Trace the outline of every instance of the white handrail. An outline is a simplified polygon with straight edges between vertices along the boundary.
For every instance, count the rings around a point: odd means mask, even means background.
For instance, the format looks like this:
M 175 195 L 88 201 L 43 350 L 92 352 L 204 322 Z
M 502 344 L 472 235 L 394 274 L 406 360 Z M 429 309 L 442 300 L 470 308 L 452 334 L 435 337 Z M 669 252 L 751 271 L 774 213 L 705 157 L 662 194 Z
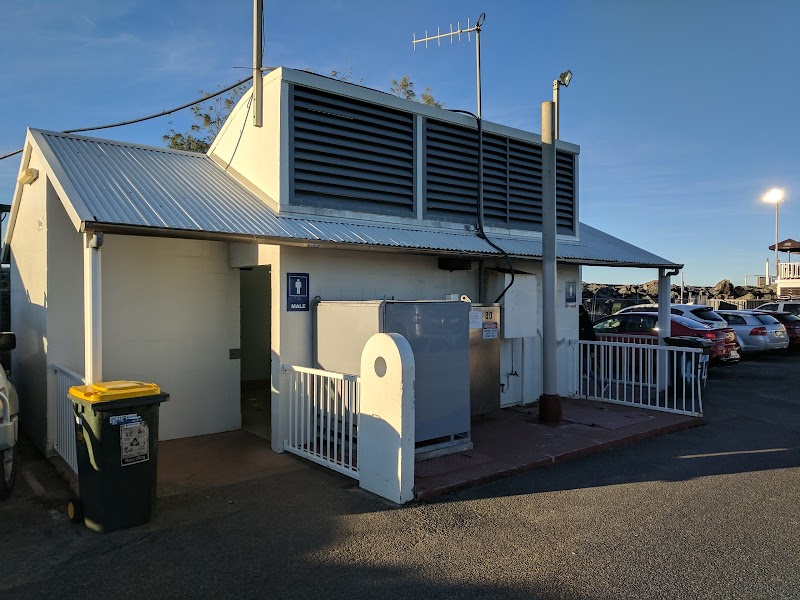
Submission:
M 700 349 L 658 345 L 636 342 L 630 343 L 606 341 L 571 341 L 577 348 L 577 353 L 571 396 L 695 416 L 702 416 L 702 390 L 707 374 L 708 358 Z
M 77 457 L 75 439 L 75 423 L 72 403 L 68 397 L 68 389 L 75 385 L 81 385 L 85 383 L 83 376 L 67 368 L 57 364 L 51 364 L 50 368 L 56 375 L 56 437 L 54 445 L 55 450 L 77 475 Z
M 358 479 L 357 450 L 360 381 L 358 376 L 290 365 L 282 365 L 284 380 L 281 391 L 288 406 L 288 434 L 283 447 L 290 452 L 349 476 Z
M 328 371 L 312 368 L 289 365 L 283 365 L 282 367 L 285 373 L 291 371 L 293 372 L 321 376 L 331 379 L 350 381 L 357 381 L 359 376 L 355 375 Z

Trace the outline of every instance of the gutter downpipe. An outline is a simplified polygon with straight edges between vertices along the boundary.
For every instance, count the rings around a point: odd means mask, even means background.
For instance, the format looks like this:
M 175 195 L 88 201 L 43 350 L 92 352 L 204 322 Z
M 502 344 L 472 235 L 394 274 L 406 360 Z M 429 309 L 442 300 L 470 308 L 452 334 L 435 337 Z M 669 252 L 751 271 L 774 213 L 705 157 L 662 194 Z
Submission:
M 314 368 L 319 368 L 318 357 L 317 337 L 318 333 L 318 304 L 322 301 L 321 296 L 317 295 L 311 300 L 311 334 L 312 366 Z

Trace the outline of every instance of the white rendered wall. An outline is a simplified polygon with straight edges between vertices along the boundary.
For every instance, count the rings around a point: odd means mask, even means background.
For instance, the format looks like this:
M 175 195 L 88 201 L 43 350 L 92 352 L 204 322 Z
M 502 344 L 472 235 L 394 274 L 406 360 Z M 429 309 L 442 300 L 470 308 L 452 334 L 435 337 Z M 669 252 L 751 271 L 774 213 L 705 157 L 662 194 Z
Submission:
M 515 268 L 531 274 L 517 277 L 521 284 L 530 276 L 535 277 L 535 284 L 528 283 L 524 286 L 534 294 L 526 303 L 519 295 L 519 291 L 514 294 L 508 293 L 509 301 L 517 302 L 517 312 L 521 304 L 529 306 L 535 326 L 531 332 L 524 314 L 516 317 L 527 333 L 534 333 L 529 337 L 501 340 L 500 383 L 504 386 L 501 396 L 501 405 L 528 404 L 538 399 L 542 392 L 541 371 L 542 366 L 541 337 L 544 316 L 542 310 L 541 293 L 541 263 L 516 261 Z M 580 270 L 578 266 L 561 264 L 557 269 L 556 328 L 558 360 L 558 394 L 566 395 L 569 390 L 574 361 L 568 341 L 578 339 L 578 313 L 577 305 L 580 301 Z M 488 271 L 487 302 L 491 302 L 502 290 L 506 276 L 494 277 Z M 577 286 L 576 307 L 566 307 L 566 282 L 575 282 Z
M 284 123 L 288 123 L 288 113 L 280 111 L 281 99 L 288 96 L 288 84 L 283 84 L 276 72 L 263 78 L 263 127 L 253 126 L 253 116 L 252 91 L 247 91 L 232 112 L 209 150 L 209 154 L 243 184 L 275 208 L 280 201 L 281 185 L 285 186 L 288 181 L 288 170 L 282 179 L 281 172 L 281 132 L 286 132 L 286 127 Z M 288 149 L 283 155 L 288 161 Z
M 311 312 L 286 312 L 286 275 L 291 272 L 309 273 L 310 298 L 318 295 L 325 300 L 373 300 L 393 297 L 398 300 L 444 299 L 450 293 L 466 294 L 477 299 L 478 264 L 472 270 L 450 272 L 437 269 L 437 257 L 375 252 L 231 244 L 231 266 L 240 267 L 268 264 L 272 266 L 272 333 L 273 449 L 281 452 L 284 435 L 278 428 L 285 418 L 280 412 L 280 363 L 311 367 Z M 558 393 L 567 395 L 574 366 L 568 341 L 578 338 L 578 308 L 566 306 L 566 282 L 573 281 L 580 285 L 580 267 L 562 264 L 558 269 L 557 310 L 557 340 L 565 340 L 558 347 Z M 541 339 L 537 337 L 526 339 L 525 347 L 515 357 L 515 369 L 521 374 L 520 393 L 526 403 L 536 399 L 541 395 Z M 541 264 L 535 261 L 516 261 L 515 266 L 541 278 Z M 541 301 L 535 303 L 537 329 L 542 330 Z M 540 280 L 536 289 L 542 289 Z
M 20 400 L 20 424 L 31 440 L 41 450 L 48 453 L 52 447 L 51 438 L 48 434 L 47 409 L 47 327 L 46 310 L 48 302 L 47 277 L 47 196 L 56 194 L 48 182 L 38 153 L 34 153 L 28 166 L 38 169 L 41 175 L 35 182 L 24 187 L 18 210 L 14 234 L 10 250 L 11 288 L 11 328 L 17 333 L 17 347 L 11 354 L 11 378 L 16 387 Z
M 48 197 L 48 304 L 47 308 L 48 322 L 48 362 L 66 367 L 79 374 L 84 374 L 83 277 L 83 237 L 75 230 L 60 200 L 55 194 Z
M 226 244 L 218 242 L 107 235 L 103 247 L 103 379 L 132 379 L 158 383 L 170 396 L 170 400 L 162 405 L 160 413 L 160 440 L 171 439 L 239 429 L 241 424 L 240 403 L 240 360 L 229 360 L 229 349 L 239 348 L 239 272 L 228 267 L 228 249 Z
M 231 266 L 239 267 L 270 264 L 272 268 L 272 305 L 273 413 L 273 449 L 281 452 L 284 435 L 277 429 L 285 416 L 280 414 L 280 363 L 311 367 L 311 312 L 286 312 L 286 299 L 287 273 L 294 272 L 308 273 L 310 280 L 309 290 L 311 298 L 318 295 L 325 300 L 372 300 L 392 297 L 397 300 L 443 300 L 447 294 L 456 293 L 477 297 L 478 268 L 476 263 L 471 271 L 451 271 L 438 270 L 436 257 L 374 252 L 231 244 Z

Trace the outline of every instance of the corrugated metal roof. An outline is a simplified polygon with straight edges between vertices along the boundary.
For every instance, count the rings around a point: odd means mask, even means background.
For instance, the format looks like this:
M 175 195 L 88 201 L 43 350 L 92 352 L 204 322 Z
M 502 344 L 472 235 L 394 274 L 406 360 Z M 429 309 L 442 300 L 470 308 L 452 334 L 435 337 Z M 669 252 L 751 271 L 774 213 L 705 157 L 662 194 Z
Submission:
M 206 232 L 270 240 L 279 244 L 281 240 L 364 245 L 414 250 L 431 250 L 488 255 L 498 253 L 475 233 L 401 225 L 391 226 L 339 221 L 318 217 L 280 216 L 205 155 L 39 130 L 30 131 L 41 148 L 47 148 L 60 168 L 53 170 L 69 180 L 62 183 L 71 203 L 82 222 L 90 223 L 129 226 L 188 232 Z M 671 262 L 582 223 L 579 242 L 558 242 L 559 259 L 590 264 L 610 264 L 650 266 L 674 266 Z M 513 256 L 541 257 L 541 240 L 490 234 L 493 240 Z

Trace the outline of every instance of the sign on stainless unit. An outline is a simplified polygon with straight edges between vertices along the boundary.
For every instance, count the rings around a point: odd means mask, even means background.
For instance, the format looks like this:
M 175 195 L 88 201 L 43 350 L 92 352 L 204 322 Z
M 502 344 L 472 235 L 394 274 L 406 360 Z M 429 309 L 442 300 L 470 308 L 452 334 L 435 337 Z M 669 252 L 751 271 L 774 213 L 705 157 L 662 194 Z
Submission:
M 500 408 L 500 328 L 501 308 L 499 304 L 472 304 L 469 316 L 470 336 L 470 397 L 471 415 L 482 415 Z

